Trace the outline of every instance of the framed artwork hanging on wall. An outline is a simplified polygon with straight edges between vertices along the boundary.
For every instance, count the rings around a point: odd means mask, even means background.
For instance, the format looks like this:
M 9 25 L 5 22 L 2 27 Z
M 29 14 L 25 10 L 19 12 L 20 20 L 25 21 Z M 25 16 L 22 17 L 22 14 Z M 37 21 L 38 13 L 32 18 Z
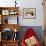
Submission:
M 36 17 L 36 8 L 24 8 L 23 11 L 23 15 L 24 19 L 35 19 Z
M 2 15 L 9 15 L 9 10 L 2 10 Z

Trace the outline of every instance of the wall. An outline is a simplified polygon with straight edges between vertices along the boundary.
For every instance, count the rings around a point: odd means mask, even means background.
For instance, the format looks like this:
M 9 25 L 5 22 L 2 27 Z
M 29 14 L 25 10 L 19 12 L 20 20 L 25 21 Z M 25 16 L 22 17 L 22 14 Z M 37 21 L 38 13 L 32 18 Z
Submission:
M 20 7 L 20 11 L 19 24 L 22 26 L 43 26 L 44 22 L 43 24 L 43 9 L 42 2 L 44 1 L 40 0 L 23 0 L 19 1 L 21 0 L 17 0 L 18 5 L 16 5 Z M 24 19 L 23 16 L 23 8 L 36 8 L 36 19 Z M 15 6 L 15 5 L 14 1 L 16 0 L 12 1 L 14 0 L 8 0 L 10 1 L 6 0 L 0 0 L 0 6 L 2 7 L 6 6 L 4 7 Z
M 21 25 L 23 25 L 23 26 L 43 26 L 43 6 L 42 6 L 42 0 L 30 0 L 28 1 L 28 0 L 24 0 L 24 1 L 22 0 L 22 1 L 20 1 L 20 3 L 21 5 L 20 6 L 22 7 L 20 9 L 22 9 L 21 11 L 21 15 L 20 18 L 22 19 L 20 20 Z M 36 8 L 36 19 L 25 19 L 23 18 L 23 8 Z M 22 1 L 23 1 L 23 2 Z

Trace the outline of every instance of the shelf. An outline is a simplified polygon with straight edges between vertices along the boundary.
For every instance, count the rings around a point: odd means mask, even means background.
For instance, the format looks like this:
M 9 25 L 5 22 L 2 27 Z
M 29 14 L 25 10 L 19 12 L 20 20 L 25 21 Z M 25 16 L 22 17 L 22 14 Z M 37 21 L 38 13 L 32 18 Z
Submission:
M 13 43 L 14 42 L 15 43 L 20 41 L 18 40 L 14 41 L 10 40 L 11 41 L 3 41 L 1 42 L 8 43 Z
M 0 7 L 0 22 L 1 24 L 0 24 L 0 32 L 1 32 L 0 37 L 2 38 L 0 39 L 1 41 L 0 41 L 0 46 L 18 46 L 18 42 L 20 41 L 17 38 L 18 38 L 18 35 L 17 34 L 18 34 L 18 31 L 19 31 L 20 27 L 18 23 L 18 16 L 19 16 L 19 7 Z M 2 37 L 3 35 L 6 37 L 4 34 L 4 29 L 5 31 L 9 31 L 8 29 L 10 29 L 11 32 L 10 33 L 8 32 L 8 34 L 6 32 L 8 38 L 6 38 L 6 41 L 3 39 L 4 37 Z M 10 34 L 12 31 L 15 32 L 13 34 Z M 15 37 L 15 41 L 13 41 L 14 37 Z M 8 42 L 7 39 L 10 39 Z M 16 34 L 16 37 L 15 37 L 15 34 Z M 9 38 L 8 36 L 10 36 Z M 14 24 L 13 21 L 14 21 Z M 13 38 L 12 35 L 13 35 Z M 17 39 L 17 42 L 16 39 Z M 10 18 L 11 17 L 11 18 Z M 7 30 L 6 29 L 7 29 Z M 8 34 L 9 34 L 9 35 Z M 13 34 L 14 34 L 14 35 Z M 10 38 L 11 38 L 11 39 Z
M 6 9 L 10 10 L 8 9 L 12 10 L 10 9 L 16 9 L 17 11 L 19 7 L 0 7 L 0 10 L 8 10 Z
M 19 13 L 19 7 L 0 7 L 0 14 L 5 15 L 18 15 Z
M 12 16 L 2 16 L 2 24 L 18 24 L 18 16 L 14 16 L 10 15 Z
M 0 24 L 18 24 L 18 16 L 19 16 L 19 7 L 0 7 L 0 15 L 1 15 L 0 20 L 1 21 Z M 15 17 L 13 19 L 11 19 L 12 17 Z M 11 17 L 11 18 L 8 18 Z M 15 19 L 16 18 L 16 19 Z M 11 22 L 10 22 L 11 21 Z
M 6 29 L 4 28 L 9 28 L 13 30 L 16 29 L 17 29 L 18 32 L 20 28 L 20 27 L 17 23 L 16 25 L 14 24 L 1 24 L 0 27 L 1 25 L 1 30 Z
M 11 42 L 2 42 L 3 44 L 3 46 L 18 46 L 18 42 L 16 40 L 15 42 L 13 41 Z

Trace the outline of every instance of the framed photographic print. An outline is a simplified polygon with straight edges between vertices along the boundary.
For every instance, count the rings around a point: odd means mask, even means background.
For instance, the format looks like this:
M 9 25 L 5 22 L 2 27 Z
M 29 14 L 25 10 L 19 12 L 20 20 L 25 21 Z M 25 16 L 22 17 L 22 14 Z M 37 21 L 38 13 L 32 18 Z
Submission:
M 23 17 L 26 19 L 35 19 L 36 17 L 36 8 L 24 8 L 23 11 Z
M 2 10 L 2 15 L 9 15 L 9 10 Z

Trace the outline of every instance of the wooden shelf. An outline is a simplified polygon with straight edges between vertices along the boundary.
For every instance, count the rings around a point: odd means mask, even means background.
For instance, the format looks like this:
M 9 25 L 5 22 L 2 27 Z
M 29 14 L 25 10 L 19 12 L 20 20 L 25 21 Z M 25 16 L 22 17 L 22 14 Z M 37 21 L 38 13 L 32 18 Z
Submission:
M 9 28 L 13 30 L 16 29 L 17 29 L 18 32 L 20 28 L 20 27 L 17 23 L 16 25 L 14 24 L 1 24 L 0 27 L 1 25 L 1 30 L 6 29 L 4 28 Z
M 0 45 L 5 46 L 18 46 L 18 43 L 20 42 L 16 41 L 6 41 L 4 42 L 5 41 L 1 42 L 1 44 Z
M 5 17 L 8 17 L 8 16 L 14 16 L 15 17 L 17 16 L 18 19 L 18 16 L 19 16 L 19 7 L 0 7 L 0 15 L 1 15 L 1 24 L 5 24 L 3 22 L 5 22 L 6 23 L 7 20 L 7 24 L 8 24 L 8 18 L 6 18 L 6 21 L 5 21 Z M 18 25 L 18 20 L 16 20 Z M 10 12 L 13 12 L 13 13 L 10 13 Z M 3 21 L 4 20 L 4 21 Z
M 15 43 L 20 41 L 18 40 L 14 41 L 10 40 L 10 41 L 2 41 L 5 43 L 9 43 L 10 42 L 10 43 L 14 42 L 15 42 Z
M 8 9 L 12 10 L 10 9 L 16 9 L 17 11 L 19 7 L 0 7 L 1 10 L 8 10 L 6 9 L 10 10 Z
M 19 31 L 20 27 L 18 23 L 19 7 L 0 7 L 0 20 L 1 20 L 1 24 L 0 24 L 0 32 L 2 33 L 4 29 L 8 28 L 8 29 L 12 29 L 15 32 L 15 29 L 16 29 L 16 31 L 18 33 L 18 31 Z M 14 40 L 4 41 L 4 40 L 3 41 L 1 36 L 0 46 L 18 46 L 18 41 L 13 41 Z M 15 17 L 17 16 L 17 24 L 8 24 L 7 16 L 14 16 Z M 13 14 L 9 12 L 13 12 Z M 5 17 L 6 17 L 6 20 L 5 20 Z M 4 23 L 3 20 L 5 20 Z M 6 11 L 5 10 L 6 10 Z M 2 12 L 3 11 L 3 12 Z M 17 13 L 16 12 L 17 12 Z M 16 13 L 16 14 L 15 13 Z

